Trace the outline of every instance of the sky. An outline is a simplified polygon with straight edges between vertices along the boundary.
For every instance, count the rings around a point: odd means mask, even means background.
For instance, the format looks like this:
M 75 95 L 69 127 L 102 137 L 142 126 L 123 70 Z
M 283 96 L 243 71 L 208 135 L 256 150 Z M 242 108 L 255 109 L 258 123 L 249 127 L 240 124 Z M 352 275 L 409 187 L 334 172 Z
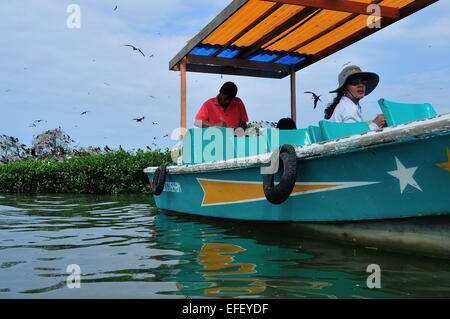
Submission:
M 18 137 L 21 143 L 31 145 L 33 136 L 59 126 L 75 140 L 78 146 L 122 147 L 131 150 L 156 144 L 162 148 L 171 148 L 177 141 L 177 135 L 172 133 L 180 124 L 180 74 L 169 70 L 169 61 L 205 26 L 229 4 L 231 0 L 162 0 L 0 0 L 0 134 Z M 364 118 L 371 120 L 380 112 L 377 101 L 381 98 L 408 103 L 432 103 L 439 114 L 450 113 L 450 1 L 441 0 L 427 8 L 360 41 L 297 73 L 298 126 L 317 125 L 323 118 L 323 110 L 334 97 L 329 92 L 337 87 L 337 76 L 347 62 L 358 65 L 364 70 L 378 73 L 382 79 L 378 88 L 362 101 Z M 239 86 L 239 96 L 244 102 L 251 121 L 277 121 L 281 118 L 290 116 L 290 79 L 267 79 L 188 73 L 188 126 L 192 128 L 195 115 L 204 101 L 216 95 L 223 82 L 232 81 Z M 71 14 L 67 8 L 72 4 L 78 5 L 81 11 L 81 28 L 67 28 L 67 21 Z M 303 93 L 311 90 L 322 95 L 322 102 L 314 111 L 311 96 Z M 145 57 L 125 45 L 132 44 L 143 50 Z M 132 118 L 147 117 L 142 123 L 135 123 Z M 35 127 L 30 127 L 35 120 L 46 120 Z

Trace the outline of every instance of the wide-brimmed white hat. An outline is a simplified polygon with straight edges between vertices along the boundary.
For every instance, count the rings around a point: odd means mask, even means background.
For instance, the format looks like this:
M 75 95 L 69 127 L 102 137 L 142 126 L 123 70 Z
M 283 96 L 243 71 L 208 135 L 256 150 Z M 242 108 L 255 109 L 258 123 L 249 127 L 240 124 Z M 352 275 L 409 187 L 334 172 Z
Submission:
M 370 94 L 378 86 L 380 79 L 377 73 L 369 72 L 363 72 L 360 67 L 352 65 L 354 66 L 349 66 L 343 69 L 343 70 L 339 75 L 338 82 L 339 80 L 339 87 L 335 90 L 329 93 L 336 93 L 342 89 L 351 78 L 356 78 L 360 77 L 368 82 L 366 86 L 366 96 Z

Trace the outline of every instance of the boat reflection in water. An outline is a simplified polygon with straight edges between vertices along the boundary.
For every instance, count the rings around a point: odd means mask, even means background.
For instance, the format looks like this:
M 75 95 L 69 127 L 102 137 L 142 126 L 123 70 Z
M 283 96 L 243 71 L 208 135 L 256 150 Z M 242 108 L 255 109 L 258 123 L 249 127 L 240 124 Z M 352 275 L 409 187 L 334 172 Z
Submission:
M 232 295 L 241 294 L 245 295 L 252 294 L 262 294 L 266 289 L 266 283 L 262 280 L 251 278 L 251 275 L 257 274 L 257 265 L 253 263 L 243 263 L 235 262 L 238 254 L 247 251 L 243 247 L 231 244 L 217 243 L 205 243 L 198 256 L 198 262 L 202 265 L 204 270 L 201 272 L 206 281 L 220 283 L 218 287 L 212 287 L 204 290 L 205 295 Z
M 396 295 L 378 290 L 370 290 L 366 284 L 369 275 L 366 271 L 368 265 L 387 258 L 381 256 L 377 256 L 376 252 L 364 250 L 360 253 L 352 247 L 345 247 L 305 240 L 294 239 L 291 234 L 284 232 L 284 226 L 267 223 L 235 223 L 219 220 L 193 218 L 172 214 L 163 213 L 156 216 L 155 223 L 158 246 L 163 249 L 171 249 L 183 252 L 175 271 L 170 273 L 170 278 L 160 278 L 165 281 L 176 281 L 179 290 L 173 294 L 194 297 L 218 297 L 289 298 L 390 298 Z

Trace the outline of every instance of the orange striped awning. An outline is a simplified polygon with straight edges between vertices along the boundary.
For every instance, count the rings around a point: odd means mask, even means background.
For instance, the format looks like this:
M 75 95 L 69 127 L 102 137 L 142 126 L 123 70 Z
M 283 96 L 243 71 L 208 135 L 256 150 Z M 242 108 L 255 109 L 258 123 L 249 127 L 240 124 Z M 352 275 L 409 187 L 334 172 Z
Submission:
M 439 0 L 234 0 L 209 24 L 182 49 L 170 63 L 170 70 L 180 71 L 180 62 L 186 59 L 187 71 L 209 73 L 275 78 L 281 78 L 306 67 L 424 8 Z M 374 28 L 375 24 L 381 26 Z

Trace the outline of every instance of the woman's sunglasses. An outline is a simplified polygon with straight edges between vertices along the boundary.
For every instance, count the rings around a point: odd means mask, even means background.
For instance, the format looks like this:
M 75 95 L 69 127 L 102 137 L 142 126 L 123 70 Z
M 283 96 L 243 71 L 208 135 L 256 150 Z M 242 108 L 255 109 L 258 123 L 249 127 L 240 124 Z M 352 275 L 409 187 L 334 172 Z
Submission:
M 354 79 L 354 80 L 349 81 L 349 85 L 356 86 L 361 84 L 367 86 L 368 82 L 367 80 L 358 79 Z

